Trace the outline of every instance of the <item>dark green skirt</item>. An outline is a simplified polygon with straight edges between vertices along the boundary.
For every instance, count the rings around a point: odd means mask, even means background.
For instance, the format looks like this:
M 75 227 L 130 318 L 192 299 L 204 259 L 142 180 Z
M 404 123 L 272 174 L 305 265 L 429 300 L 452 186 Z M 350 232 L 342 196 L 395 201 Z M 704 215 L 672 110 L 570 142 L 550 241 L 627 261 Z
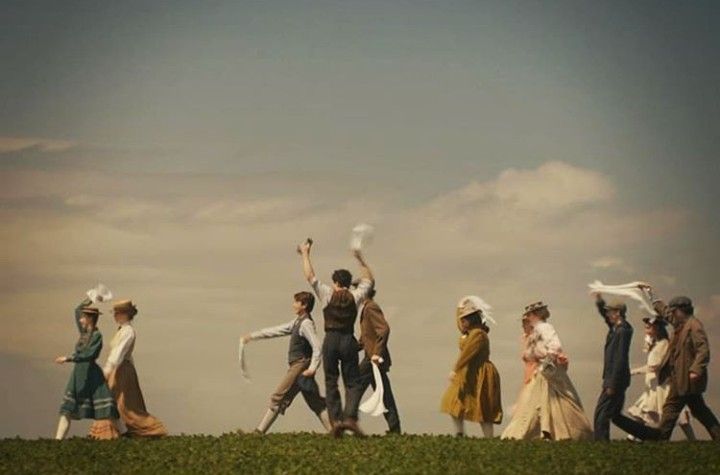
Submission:
M 60 409 L 60 413 L 74 419 L 117 419 L 119 415 L 115 401 L 103 375 L 101 368 L 94 362 L 75 363 L 73 371 L 68 382 Z

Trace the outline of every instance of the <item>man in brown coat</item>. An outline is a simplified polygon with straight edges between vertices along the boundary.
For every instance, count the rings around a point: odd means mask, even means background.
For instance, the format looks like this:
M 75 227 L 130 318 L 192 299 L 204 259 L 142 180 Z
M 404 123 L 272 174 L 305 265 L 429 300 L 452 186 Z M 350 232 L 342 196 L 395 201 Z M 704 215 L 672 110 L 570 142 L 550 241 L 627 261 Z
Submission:
M 380 307 L 373 299 L 376 292 L 374 286 L 369 292 L 366 300 L 360 312 L 360 327 L 361 333 L 359 347 L 364 351 L 365 357 L 359 366 L 361 383 L 360 388 L 361 395 L 371 384 L 374 390 L 376 385 L 371 364 L 377 364 L 383 384 L 383 403 L 387 411 L 384 416 L 388 425 L 388 434 L 400 434 L 401 430 L 398 411 L 387 373 L 391 365 L 391 358 L 387 347 L 390 331 L 389 326 Z
M 657 429 L 648 427 L 622 416 L 622 423 L 617 424 L 622 429 L 644 440 L 669 440 L 673 429 L 684 406 L 688 406 L 693 416 L 701 422 L 715 441 L 720 440 L 720 423 L 705 402 L 702 395 L 707 388 L 708 380 L 707 367 L 710 359 L 708 339 L 702 324 L 695 316 L 692 301 L 686 297 L 675 297 L 666 305 L 662 300 L 655 298 L 651 286 L 643 284 L 639 287 L 646 291 L 651 298 L 655 310 L 660 317 L 673 325 L 674 331 L 668 350 L 658 372 L 659 384 L 669 383 L 669 393 L 662 410 L 661 422 Z

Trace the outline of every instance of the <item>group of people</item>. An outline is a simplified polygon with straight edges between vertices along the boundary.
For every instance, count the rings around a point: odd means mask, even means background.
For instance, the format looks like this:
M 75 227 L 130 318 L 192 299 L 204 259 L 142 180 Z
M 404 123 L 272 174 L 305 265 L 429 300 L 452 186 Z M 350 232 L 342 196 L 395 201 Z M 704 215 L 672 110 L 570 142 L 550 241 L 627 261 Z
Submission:
M 595 292 L 595 305 L 608 329 L 605 345 L 602 384 L 592 426 L 585 414 L 581 400 L 567 372 L 570 361 L 552 324 L 548 305 L 540 301 L 526 306 L 522 316 L 521 358 L 524 368 L 523 384 L 510 421 L 500 438 L 526 440 L 610 440 L 610 422 L 627 432 L 631 440 L 668 440 L 678 420 L 688 439 L 694 439 L 687 409 L 707 430 L 713 440 L 720 440 L 720 423 L 702 399 L 708 382 L 709 344 L 702 324 L 695 316 L 691 299 L 677 296 L 667 304 L 656 297 L 650 284 L 638 283 L 638 287 L 652 303 L 656 315 L 644 319 L 647 365 L 631 370 L 629 354 L 633 333 L 623 301 L 606 302 L 601 293 Z M 269 407 L 254 431 L 265 434 L 280 414 L 284 414 L 299 392 L 327 432 L 341 438 L 348 431 L 358 436 L 365 436 L 357 421 L 361 398 L 368 388 L 382 386 L 383 411 L 389 434 L 401 434 L 400 418 L 388 376 L 391 360 L 388 345 L 390 327 L 376 299 L 375 279 L 360 250 L 353 251 L 361 272 L 357 281 L 347 269 L 333 271 L 331 286 L 318 280 L 311 261 L 311 239 L 298 246 L 305 278 L 314 292 L 300 291 L 292 296 L 292 321 L 243 335 L 242 343 L 289 335 L 288 370 L 270 398 Z M 158 437 L 166 434 L 163 424 L 146 411 L 132 358 L 135 334 L 131 323 L 138 311 L 131 301 L 116 302 L 112 310 L 119 329 L 111 343 L 111 352 L 102 370 L 95 362 L 102 347 L 102 337 L 96 328 L 100 313 L 87 298 L 74 312 L 80 336 L 73 355 L 56 358 L 57 363 L 76 363 L 61 406 L 57 438 L 64 439 L 71 419 L 95 418 L 90 437 L 103 439 L 118 438 L 118 417 L 126 425 L 126 435 Z M 493 437 L 493 427 L 503 421 L 500 376 L 490 359 L 490 308 L 477 296 L 466 296 L 456 306 L 456 323 L 460 332 L 459 355 L 449 377 L 450 383 L 441 400 L 441 411 L 451 416 L 458 437 L 465 434 L 465 421 L 478 422 L 485 437 Z M 645 375 L 645 390 L 624 416 L 625 393 L 633 374 Z M 325 337 L 320 343 L 312 313 L 317 302 L 322 310 Z M 325 398 L 314 378 L 321 363 L 324 368 Z M 355 323 L 359 318 L 360 338 L 355 339 Z M 340 395 L 339 379 L 342 374 L 344 398 Z M 670 337 L 668 325 L 674 328 Z
M 359 402 L 368 388 L 382 383 L 384 412 L 389 434 L 401 434 L 401 423 L 388 376 L 391 360 L 388 344 L 390 328 L 381 308 L 374 300 L 376 293 L 374 277 L 360 251 L 353 251 L 360 268 L 360 278 L 354 282 L 349 270 L 341 269 L 332 272 L 332 286 L 322 282 L 317 278 L 310 257 L 312 241 L 308 240 L 297 248 L 303 260 L 303 272 L 314 293 L 299 292 L 294 295 L 292 307 L 295 318 L 289 323 L 256 331 L 242 337 L 244 342 L 290 335 L 288 354 L 288 371 L 271 397 L 269 407 L 255 430 L 259 433 L 265 433 L 278 416 L 284 412 L 298 393 L 302 394 L 310 409 L 315 413 L 325 429 L 335 437 L 342 437 L 347 430 L 359 436 L 365 435 L 358 424 Z M 325 336 L 323 342 L 319 342 L 311 313 L 315 306 L 317 296 L 323 315 Z M 321 396 L 314 376 L 321 362 L 324 368 L 325 382 L 325 399 Z M 338 383 L 341 374 L 344 387 L 344 408 Z M 359 316 L 360 340 L 355 339 L 355 323 Z M 363 360 L 358 359 L 360 350 L 365 354 Z M 376 381 L 376 374 L 380 375 L 381 381 Z
M 103 347 L 103 338 L 97 326 L 101 313 L 90 298 L 86 298 L 75 309 L 75 322 L 80 336 L 71 355 L 56 357 L 55 362 L 59 364 L 75 363 L 67 384 L 60 409 L 60 416 L 55 438 L 61 440 L 66 437 L 72 420 L 94 419 L 89 435 L 93 439 L 115 439 L 121 436 L 132 437 L 160 437 L 167 434 L 164 424 L 147 411 L 132 356 L 136 337 L 132 322 L 139 310 L 130 300 L 114 301 L 113 313 L 118 329 L 110 344 L 110 352 L 102 369 L 96 362 Z M 97 295 L 97 301 L 102 302 L 103 298 Z
M 642 319 L 645 325 L 647 365 L 630 370 L 629 354 L 633 330 L 627 319 L 627 305 L 619 301 L 607 303 L 601 293 L 595 293 L 596 306 L 608 329 L 604 350 L 602 389 L 596 406 L 593 426 L 585 415 L 581 401 L 568 375 L 569 358 L 563 351 L 557 332 L 548 321 L 550 314 L 547 304 L 537 302 L 526 306 L 523 315 L 522 360 L 524 364 L 524 381 L 511 421 L 502 434 L 502 439 L 588 440 L 609 441 L 611 421 L 627 433 L 630 440 L 669 440 L 677 421 L 689 440 L 695 440 L 687 409 L 706 429 L 714 441 L 720 440 L 720 424 L 701 396 L 707 388 L 709 353 L 708 339 L 701 322 L 695 317 L 692 301 L 686 297 L 676 297 L 667 304 L 656 297 L 650 284 L 641 283 L 637 286 L 653 304 L 655 315 Z M 450 376 L 451 384 L 443 397 L 442 410 L 452 417 L 459 436 L 464 434 L 464 419 L 480 423 L 484 436 L 493 436 L 492 425 L 502 421 L 499 375 L 489 359 L 488 328 L 482 308 L 473 302 L 481 299 L 474 297 L 461 299 L 456 314 L 461 333 L 459 358 Z M 645 375 L 645 389 L 636 402 L 628 408 L 629 417 L 622 414 L 626 391 L 633 373 Z M 667 330 L 668 323 L 674 327 L 671 339 Z

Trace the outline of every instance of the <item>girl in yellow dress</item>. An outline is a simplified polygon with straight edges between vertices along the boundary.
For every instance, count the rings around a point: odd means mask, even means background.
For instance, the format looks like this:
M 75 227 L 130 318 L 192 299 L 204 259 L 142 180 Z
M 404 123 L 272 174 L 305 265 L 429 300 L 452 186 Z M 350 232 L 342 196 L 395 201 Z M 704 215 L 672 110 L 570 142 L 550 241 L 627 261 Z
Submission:
M 442 399 L 441 411 L 450 415 L 455 425 L 457 436 L 464 436 L 464 421 L 467 420 L 480 423 L 484 436 L 493 437 L 493 424 L 501 424 L 503 415 L 501 401 L 500 378 L 496 368 L 489 358 L 490 349 L 488 335 L 489 331 L 483 309 L 477 303 L 480 299 L 476 297 L 466 297 L 461 300 L 456 311 L 457 324 L 462 335 L 459 342 L 460 353 L 453 369 L 449 376 L 450 384 Z

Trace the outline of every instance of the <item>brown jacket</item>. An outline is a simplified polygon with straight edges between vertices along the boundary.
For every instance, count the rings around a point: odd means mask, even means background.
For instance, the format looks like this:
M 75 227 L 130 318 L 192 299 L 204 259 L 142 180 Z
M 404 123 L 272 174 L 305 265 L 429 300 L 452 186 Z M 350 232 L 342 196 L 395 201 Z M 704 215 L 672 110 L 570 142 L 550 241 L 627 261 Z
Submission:
M 673 325 L 674 331 L 669 347 L 659 369 L 659 381 L 662 385 L 667 380 L 676 390 L 678 395 L 701 394 L 706 390 L 708 381 L 707 367 L 710 359 L 708 339 L 702 324 L 697 318 L 691 316 L 684 322 L 677 321 L 672 316 L 666 304 L 659 300 L 654 302 L 654 307 L 658 315 Z M 691 383 L 689 376 L 690 371 L 701 376 Z
M 371 358 L 374 355 L 378 355 L 383 358 L 384 362 L 381 367 L 386 369 L 390 367 L 391 363 L 390 355 L 387 347 L 390 331 L 389 326 L 379 305 L 373 300 L 368 299 L 365 303 L 360 318 L 360 339 L 359 344 L 364 351 L 367 358 Z

